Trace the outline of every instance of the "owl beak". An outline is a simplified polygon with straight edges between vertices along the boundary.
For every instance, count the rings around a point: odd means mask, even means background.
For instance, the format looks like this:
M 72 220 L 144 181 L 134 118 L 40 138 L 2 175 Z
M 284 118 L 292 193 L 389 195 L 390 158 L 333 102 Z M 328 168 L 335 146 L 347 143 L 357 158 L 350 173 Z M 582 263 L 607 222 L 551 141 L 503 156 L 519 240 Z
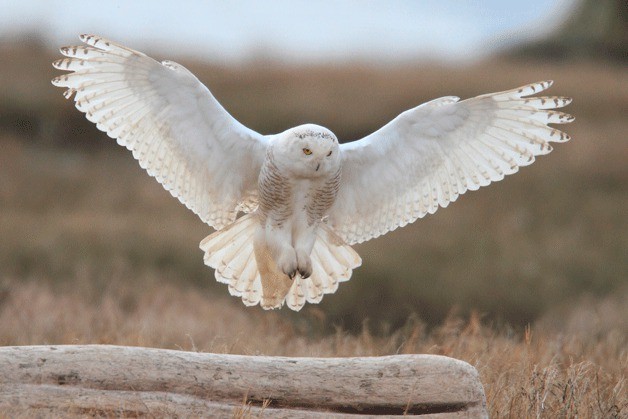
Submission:
M 318 171 L 320 167 L 320 163 L 318 163 L 316 167 L 316 171 Z

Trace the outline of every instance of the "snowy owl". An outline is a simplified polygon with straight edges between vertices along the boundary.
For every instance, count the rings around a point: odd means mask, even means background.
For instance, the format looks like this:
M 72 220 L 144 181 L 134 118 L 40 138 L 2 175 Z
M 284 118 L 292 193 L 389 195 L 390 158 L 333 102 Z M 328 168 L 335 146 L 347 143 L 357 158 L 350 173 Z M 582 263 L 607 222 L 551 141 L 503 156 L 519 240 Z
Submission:
M 248 306 L 259 304 L 266 309 L 280 308 L 285 302 L 292 310 L 300 310 L 306 302 L 319 303 L 325 294 L 334 293 L 361 263 L 361 258 L 350 246 L 384 234 L 444 207 L 465 192 L 500 180 L 552 150 L 549 143 L 569 141 L 569 135 L 547 125 L 573 122 L 573 116 L 554 110 L 572 102 L 566 97 L 529 97 L 551 87 L 551 80 L 461 101 L 453 96 L 438 98 L 404 112 L 377 131 L 357 141 L 341 144 L 330 130 L 314 124 L 302 125 L 274 135 L 262 135 L 237 122 L 190 71 L 173 61 L 158 62 L 144 54 L 97 36 L 83 35 L 79 38 L 87 45 L 60 48 L 65 58 L 55 61 L 53 67 L 70 72 L 52 79 L 55 86 L 66 87 L 65 98 L 74 97 L 75 105 L 96 126 L 130 150 L 141 166 L 204 222 L 217 230 L 200 242 L 206 264 L 215 269 L 215 277 Z

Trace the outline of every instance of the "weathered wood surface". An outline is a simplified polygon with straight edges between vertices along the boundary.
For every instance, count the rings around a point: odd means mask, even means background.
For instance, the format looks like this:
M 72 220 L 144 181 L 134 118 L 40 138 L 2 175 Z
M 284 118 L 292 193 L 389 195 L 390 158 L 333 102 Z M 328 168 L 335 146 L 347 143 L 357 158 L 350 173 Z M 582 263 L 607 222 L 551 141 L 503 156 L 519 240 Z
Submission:
M 0 411 L 43 415 L 190 416 L 227 417 L 242 416 L 284 418 L 301 417 L 324 418 L 341 417 L 413 415 L 425 418 L 466 418 L 487 417 L 484 393 L 476 370 L 465 362 L 442 356 L 428 355 L 401 355 L 381 357 L 343 358 L 296 358 L 215 354 L 144 348 L 101 345 L 71 345 L 67 346 L 40 346 L 0 347 Z

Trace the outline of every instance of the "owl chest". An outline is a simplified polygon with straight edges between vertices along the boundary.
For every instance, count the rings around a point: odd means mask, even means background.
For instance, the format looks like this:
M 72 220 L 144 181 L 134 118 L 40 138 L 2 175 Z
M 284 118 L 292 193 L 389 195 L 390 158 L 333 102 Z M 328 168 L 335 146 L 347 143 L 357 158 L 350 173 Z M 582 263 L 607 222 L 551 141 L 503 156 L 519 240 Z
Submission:
M 290 179 L 278 173 L 261 173 L 259 184 L 259 194 L 260 200 L 259 211 L 262 222 L 269 222 L 280 228 L 287 224 L 304 224 L 311 225 L 319 221 L 330 207 L 335 197 L 335 189 L 329 187 L 329 179 Z

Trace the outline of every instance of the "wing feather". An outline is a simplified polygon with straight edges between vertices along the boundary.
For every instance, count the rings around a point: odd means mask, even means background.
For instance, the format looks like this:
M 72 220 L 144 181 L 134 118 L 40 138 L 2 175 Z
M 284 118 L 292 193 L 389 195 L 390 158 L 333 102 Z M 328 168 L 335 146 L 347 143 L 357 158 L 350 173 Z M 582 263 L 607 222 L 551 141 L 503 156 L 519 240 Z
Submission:
M 69 99 L 73 94 L 76 107 L 101 130 L 131 151 L 144 169 L 205 222 L 217 229 L 221 228 L 234 221 L 238 210 L 251 211 L 257 206 L 256 183 L 267 145 L 267 139 L 236 121 L 216 100 L 205 86 L 190 72 L 182 66 L 170 61 L 158 62 L 142 53 L 93 35 L 83 35 L 79 38 L 87 45 L 64 47 L 60 51 L 65 57 L 54 62 L 53 67 L 70 72 L 52 79 L 54 85 L 67 88 L 64 94 Z
M 549 142 L 562 142 L 570 140 L 568 134 L 547 125 L 569 123 L 575 119 L 570 115 L 554 109 L 569 105 L 571 98 L 559 96 L 526 97 L 550 88 L 552 81 L 545 81 L 502 92 L 483 95 L 462 101 L 453 96 L 433 100 L 403 113 L 376 132 L 358 141 L 341 145 L 343 176 L 336 201 L 329 214 L 329 224 L 349 244 L 362 242 L 386 233 L 446 206 L 468 190 L 475 190 L 518 171 L 519 167 L 531 164 L 537 155 L 548 154 L 552 149 Z

